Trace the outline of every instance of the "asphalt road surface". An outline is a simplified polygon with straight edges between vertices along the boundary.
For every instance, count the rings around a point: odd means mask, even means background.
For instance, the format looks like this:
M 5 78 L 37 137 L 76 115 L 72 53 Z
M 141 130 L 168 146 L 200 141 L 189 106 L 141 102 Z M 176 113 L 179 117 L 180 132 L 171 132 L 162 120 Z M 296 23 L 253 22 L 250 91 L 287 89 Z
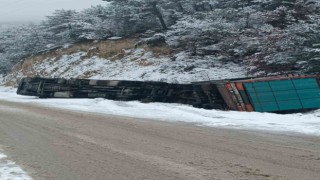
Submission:
M 179 123 L 170 123 L 138 119 L 93 114 L 82 112 L 74 112 L 33 105 L 0 101 L 0 146 L 10 158 L 17 163 L 35 179 L 80 180 L 186 180 L 272 180 L 320 180 L 320 137 L 303 136 L 295 134 L 287 135 L 276 133 L 258 132 L 199 127 L 191 124 Z

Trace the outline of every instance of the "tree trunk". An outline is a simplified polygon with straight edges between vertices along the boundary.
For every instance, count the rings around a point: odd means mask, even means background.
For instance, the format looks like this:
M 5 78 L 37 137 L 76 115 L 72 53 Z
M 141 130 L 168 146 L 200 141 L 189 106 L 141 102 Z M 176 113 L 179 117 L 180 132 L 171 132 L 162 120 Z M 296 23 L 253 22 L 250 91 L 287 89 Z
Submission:
M 177 5 L 179 9 L 180 12 L 184 12 L 184 10 L 183 6 L 181 2 L 178 2 Z
M 157 2 L 153 2 L 151 3 L 152 7 L 152 10 L 155 15 L 156 15 L 160 22 L 162 26 L 163 30 L 167 30 L 168 29 L 163 17 L 163 16 L 160 11 L 157 7 Z

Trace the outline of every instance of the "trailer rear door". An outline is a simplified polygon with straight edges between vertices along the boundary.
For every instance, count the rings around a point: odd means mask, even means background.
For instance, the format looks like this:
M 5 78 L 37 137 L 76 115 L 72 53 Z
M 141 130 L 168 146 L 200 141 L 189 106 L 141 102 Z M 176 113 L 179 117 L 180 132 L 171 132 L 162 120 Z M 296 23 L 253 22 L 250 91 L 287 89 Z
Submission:
M 262 112 L 268 112 L 283 111 L 296 110 L 311 109 L 320 108 L 320 88 L 316 78 L 296 78 L 298 79 L 275 80 L 260 82 L 248 82 L 244 83 L 246 91 L 249 96 L 250 100 L 254 107 L 255 111 Z

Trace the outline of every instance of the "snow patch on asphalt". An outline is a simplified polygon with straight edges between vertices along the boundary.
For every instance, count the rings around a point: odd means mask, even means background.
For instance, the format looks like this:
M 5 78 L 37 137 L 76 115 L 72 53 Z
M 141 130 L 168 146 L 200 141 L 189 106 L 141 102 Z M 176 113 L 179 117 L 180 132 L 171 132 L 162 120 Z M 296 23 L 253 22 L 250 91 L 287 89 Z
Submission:
M 1 154 L 1 149 L 0 151 L 0 179 L 3 180 L 31 180 L 32 178 L 28 176 L 26 172 L 21 169 L 15 162 L 8 160 L 6 155 L 2 153 Z
M 131 117 L 172 122 L 182 122 L 193 123 L 200 126 L 218 127 L 239 129 L 260 130 L 295 133 L 299 133 L 320 136 L 320 110 L 304 113 L 286 114 L 286 115 L 270 113 L 246 112 L 211 110 L 198 109 L 191 106 L 178 104 L 154 103 L 142 103 L 135 101 L 128 102 L 107 100 L 103 99 L 41 99 L 34 97 L 21 96 L 15 94 L 15 89 L 0 87 L 0 99 L 17 102 L 29 103 L 72 110 L 77 110 L 98 113 Z

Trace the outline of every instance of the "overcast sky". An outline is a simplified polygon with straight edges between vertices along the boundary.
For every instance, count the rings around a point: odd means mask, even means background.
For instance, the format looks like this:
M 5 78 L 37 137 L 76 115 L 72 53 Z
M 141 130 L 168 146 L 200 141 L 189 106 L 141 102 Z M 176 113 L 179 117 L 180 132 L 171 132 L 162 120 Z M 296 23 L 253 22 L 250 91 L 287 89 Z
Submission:
M 106 4 L 101 0 L 0 0 L 0 22 L 18 22 L 16 21 L 25 22 L 35 22 L 43 20 L 46 15 L 51 15 L 54 10 L 61 9 L 67 9 L 80 10 L 86 8 L 91 7 L 91 5 Z

